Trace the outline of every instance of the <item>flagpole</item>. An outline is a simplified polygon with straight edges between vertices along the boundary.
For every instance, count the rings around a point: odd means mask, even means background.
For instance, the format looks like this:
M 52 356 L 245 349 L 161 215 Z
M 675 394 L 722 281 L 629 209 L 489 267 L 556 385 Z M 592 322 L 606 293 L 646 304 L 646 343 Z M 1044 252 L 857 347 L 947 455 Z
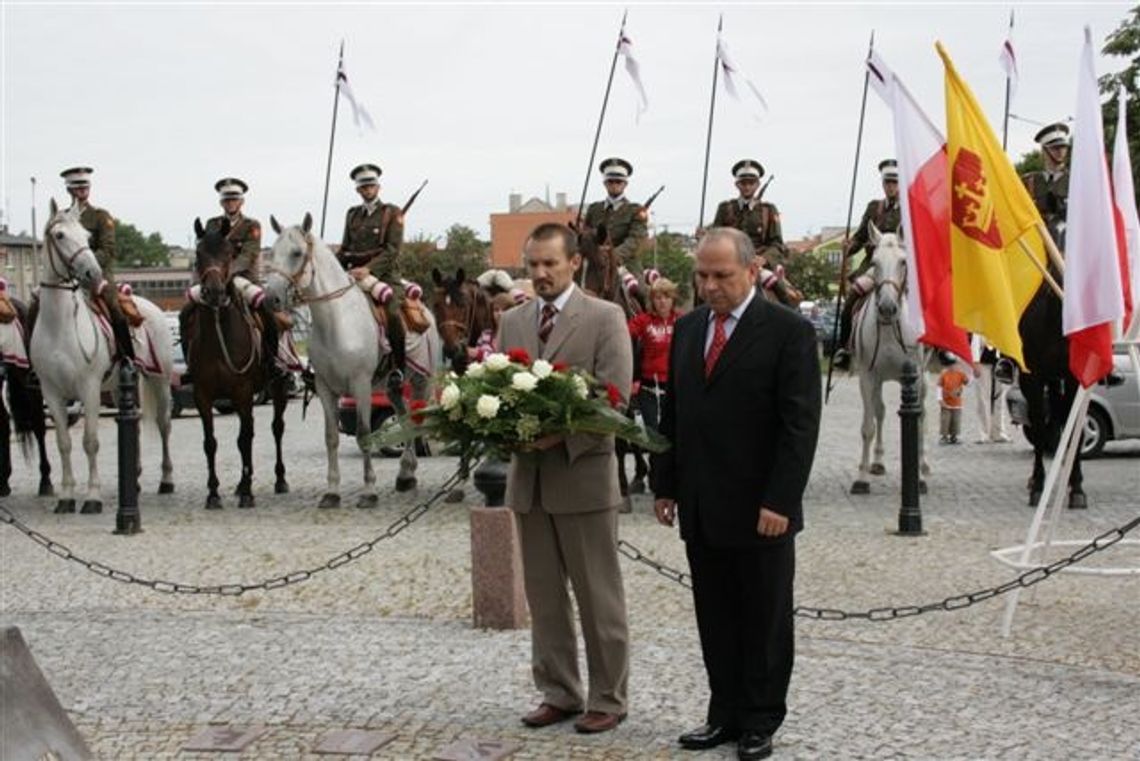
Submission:
M 343 66 L 343 58 L 344 42 L 342 39 L 338 59 L 337 76 L 335 80 L 334 99 L 327 163 L 321 215 L 320 230 L 319 235 L 323 239 L 324 235 L 329 188 L 331 176 L 331 167 L 335 137 L 336 124 L 339 101 L 339 89 L 340 81 L 339 74 Z
M 701 193 L 700 209 L 698 221 L 698 229 L 703 229 L 707 189 L 707 182 L 711 149 L 711 141 L 714 119 L 717 85 L 720 63 L 720 37 L 723 25 L 723 13 L 718 20 L 716 53 L 714 57 L 714 62 L 710 102 L 707 130 Z
M 1003 128 L 1002 145 L 1003 151 L 1007 151 L 1008 133 L 1008 129 L 1010 116 L 1011 96 L 1011 77 L 1007 70 L 1005 85 L 1005 101 L 1003 121 Z M 1007 37 L 1007 44 L 1011 44 L 1014 21 L 1014 12 L 1011 7 L 1009 25 L 1009 31 Z
M 625 27 L 628 9 L 623 14 L 619 32 L 612 59 L 600 113 L 586 173 L 576 215 L 576 225 L 580 225 L 583 218 L 583 213 L 589 181 L 591 175 L 610 94 Z
M 870 72 L 865 66 L 865 72 L 861 103 L 856 145 L 850 189 L 843 247 L 841 251 L 841 261 L 835 314 L 832 333 L 832 346 L 829 360 L 825 396 L 825 404 L 829 401 L 830 393 L 833 387 L 832 383 L 834 356 L 837 350 L 838 334 L 843 303 L 844 285 L 847 273 L 847 263 L 848 259 L 846 250 L 850 237 L 863 133 Z M 867 59 L 869 60 L 873 52 L 874 30 L 871 31 Z

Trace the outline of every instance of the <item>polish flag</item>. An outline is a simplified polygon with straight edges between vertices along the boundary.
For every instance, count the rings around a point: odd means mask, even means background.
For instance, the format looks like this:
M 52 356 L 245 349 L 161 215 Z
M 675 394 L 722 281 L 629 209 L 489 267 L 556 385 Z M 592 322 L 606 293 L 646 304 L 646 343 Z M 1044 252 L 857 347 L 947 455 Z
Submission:
M 1066 226 L 1064 294 L 1062 316 L 1063 333 L 1069 338 L 1069 367 L 1074 376 L 1086 389 L 1112 371 L 1112 327 L 1125 316 L 1125 303 L 1122 282 L 1122 265 L 1127 264 L 1120 255 L 1112 190 L 1104 148 L 1102 116 L 1099 100 L 1091 31 L 1086 25 L 1078 78 L 1077 101 Z
M 1113 187 L 1119 248 L 1123 259 L 1121 267 L 1125 307 L 1125 315 L 1121 333 L 1132 338 L 1140 337 L 1140 310 L 1136 309 L 1140 293 L 1140 217 L 1137 212 L 1126 126 L 1127 95 L 1124 88 L 1120 86 L 1118 98 L 1118 119 L 1113 152 Z
M 910 93 L 877 53 L 872 52 L 867 61 L 870 83 L 892 111 L 901 195 L 905 202 L 900 204 L 908 270 L 907 306 L 921 342 L 953 353 L 967 361 L 971 355 L 968 334 L 954 324 L 953 315 L 950 238 L 950 200 L 946 140 L 914 100 Z

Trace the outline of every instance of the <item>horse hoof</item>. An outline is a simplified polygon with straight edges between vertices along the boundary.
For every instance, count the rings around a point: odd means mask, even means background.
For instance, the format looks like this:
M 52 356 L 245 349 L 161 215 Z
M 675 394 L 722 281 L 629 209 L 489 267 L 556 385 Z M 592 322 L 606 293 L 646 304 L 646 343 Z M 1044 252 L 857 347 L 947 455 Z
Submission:
M 275 485 L 274 490 L 276 494 L 285 494 L 289 493 L 289 486 L 287 482 L 283 479 L 276 482 Z
M 360 495 L 356 503 L 356 507 L 362 509 L 369 509 L 376 508 L 379 503 L 379 496 L 374 493 Z
M 927 484 L 925 480 L 921 479 L 920 478 L 918 486 L 918 491 L 920 495 L 926 495 L 928 492 Z
M 239 498 L 239 508 L 251 508 L 255 507 L 255 500 L 253 494 L 242 494 Z
M 857 480 L 852 484 L 850 493 L 854 495 L 865 495 L 870 494 L 870 485 L 867 481 Z
M 50 482 L 40 483 L 38 492 L 38 496 L 43 497 L 47 497 L 54 496 L 55 494 L 53 486 Z
M 396 492 L 406 492 L 415 489 L 417 485 L 417 479 L 414 477 L 397 477 L 395 486 Z
M 175 489 L 174 484 L 170 482 L 163 482 L 159 484 L 158 494 L 170 494 L 174 493 Z
M 220 510 L 223 506 L 221 499 L 218 495 L 214 494 L 207 497 L 205 509 L 210 510 Z
M 1032 507 L 1036 507 L 1041 497 L 1041 491 L 1031 491 L 1028 502 L 1028 506 Z
M 98 514 L 102 513 L 102 502 L 99 500 L 88 499 L 83 503 L 80 509 L 80 514 Z
M 646 491 L 646 486 L 644 478 L 636 478 L 629 484 L 629 494 L 644 494 Z
M 1087 509 L 1088 505 L 1086 494 L 1074 492 L 1069 494 L 1068 505 L 1067 505 L 1069 509 Z
M 340 508 L 340 497 L 338 494 L 330 493 L 325 493 L 319 501 L 318 507 L 322 509 L 335 508 Z
M 931 468 L 929 464 L 923 463 L 920 468 L 920 472 L 924 475 L 929 475 L 931 472 Z
M 76 505 L 75 499 L 60 499 L 54 511 L 57 514 L 75 513 Z
M 869 472 L 873 475 L 881 476 L 886 474 L 886 469 L 884 465 L 880 463 L 875 463 L 870 466 Z
M 626 513 L 624 514 L 632 513 L 632 503 L 629 497 L 626 496 L 622 498 L 622 502 L 619 508 L 619 513 Z
M 445 496 L 444 500 L 446 503 L 453 504 L 461 502 L 465 499 L 465 494 L 463 490 L 457 488 L 452 490 Z

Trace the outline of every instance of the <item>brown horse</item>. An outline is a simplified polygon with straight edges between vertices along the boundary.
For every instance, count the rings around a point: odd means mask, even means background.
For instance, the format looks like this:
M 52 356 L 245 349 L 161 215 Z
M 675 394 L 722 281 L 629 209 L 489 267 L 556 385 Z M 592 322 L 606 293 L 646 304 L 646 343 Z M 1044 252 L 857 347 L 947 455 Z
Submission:
M 202 295 L 201 303 L 195 305 L 189 327 L 187 361 L 193 377 L 195 403 L 201 418 L 208 469 L 206 509 L 221 509 L 215 462 L 217 446 L 213 424 L 213 404 L 219 398 L 229 399 L 240 419 L 238 446 L 242 461 L 242 475 L 236 490 L 241 508 L 254 507 L 252 488 L 253 401 L 259 391 L 268 386 L 273 400 L 274 413 L 272 427 L 276 446 L 275 493 L 286 493 L 288 489 L 282 457 L 283 415 L 288 400 L 285 376 L 273 377 L 270 367 L 276 347 L 262 337 L 265 332 L 255 319 L 244 299 L 232 286 L 229 272 L 235 250 L 228 239 L 229 225 L 227 220 L 218 231 L 206 231 L 196 218 L 195 229 L 197 235 L 196 268 Z
M 464 268 L 458 268 L 454 276 L 444 274 L 436 268 L 432 269 L 433 288 L 432 309 L 443 345 L 443 357 L 450 362 L 454 371 L 461 374 L 466 368 L 468 363 L 467 349 L 476 347 L 485 330 L 494 330 L 494 316 L 490 298 L 477 282 L 467 279 Z

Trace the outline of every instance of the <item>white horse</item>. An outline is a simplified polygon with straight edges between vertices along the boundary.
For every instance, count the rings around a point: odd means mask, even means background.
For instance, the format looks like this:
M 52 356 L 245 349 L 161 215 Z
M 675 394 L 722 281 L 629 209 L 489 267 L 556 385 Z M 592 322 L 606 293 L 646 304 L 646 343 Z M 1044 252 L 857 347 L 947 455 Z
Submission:
M 83 443 L 89 466 L 87 490 L 81 513 L 102 512 L 101 487 L 97 461 L 99 447 L 98 430 L 101 391 L 113 368 L 113 338 L 105 333 L 87 295 L 103 281 L 102 269 L 89 245 L 89 235 L 79 222 L 79 209 L 75 206 L 61 212 L 52 198 L 45 236 L 47 264 L 41 284 L 39 314 L 30 343 L 30 360 L 41 384 L 44 398 L 54 422 L 63 475 L 56 513 L 75 512 L 74 479 L 71 462 L 71 443 L 66 406 L 69 400 L 78 400 L 83 403 L 85 421 Z M 170 379 L 172 371 L 172 337 L 163 314 L 154 303 L 136 296 L 135 300 L 145 321 L 137 330 L 144 330 L 144 372 L 140 386 L 140 400 L 144 420 L 156 420 L 162 443 L 162 472 L 159 493 L 173 493 L 172 466 L 169 450 L 170 418 Z
M 270 254 L 270 273 L 265 281 L 266 290 L 275 304 L 286 304 L 293 297 L 309 306 L 312 326 L 309 342 L 309 355 L 315 374 L 316 391 L 324 410 L 327 462 L 327 490 L 318 504 L 323 508 L 339 507 L 340 503 L 339 441 L 337 399 L 346 394 L 355 399 L 357 415 L 356 439 L 363 453 L 365 492 L 358 500 L 357 507 L 368 508 L 377 506 L 379 501 L 371 454 L 364 442 L 371 432 L 371 405 L 372 381 L 382 358 L 378 330 L 367 296 L 341 266 L 329 248 L 311 232 L 312 217 L 306 213 L 302 225 L 284 228 L 271 216 L 271 224 L 278 236 Z M 414 486 L 414 478 L 411 484 L 397 482 L 397 489 Z
M 900 381 L 903 363 L 908 359 L 914 361 L 919 369 L 918 388 L 920 404 L 924 405 L 926 396 L 925 365 L 929 355 L 918 343 L 918 336 L 909 318 L 905 296 L 907 281 L 906 260 L 901 240 L 894 233 L 881 233 L 871 225 L 871 239 L 874 250 L 870 274 L 874 283 L 873 289 L 855 315 L 855 335 L 852 371 L 858 374 L 863 404 L 863 419 L 861 429 L 863 445 L 858 477 L 851 487 L 851 494 L 867 494 L 871 490 L 867 475 L 884 475 L 882 432 L 885 409 L 882 390 L 886 381 Z M 923 444 L 925 415 L 919 417 L 919 457 L 922 473 L 929 473 Z M 874 445 L 874 461 L 871 460 L 872 441 Z

